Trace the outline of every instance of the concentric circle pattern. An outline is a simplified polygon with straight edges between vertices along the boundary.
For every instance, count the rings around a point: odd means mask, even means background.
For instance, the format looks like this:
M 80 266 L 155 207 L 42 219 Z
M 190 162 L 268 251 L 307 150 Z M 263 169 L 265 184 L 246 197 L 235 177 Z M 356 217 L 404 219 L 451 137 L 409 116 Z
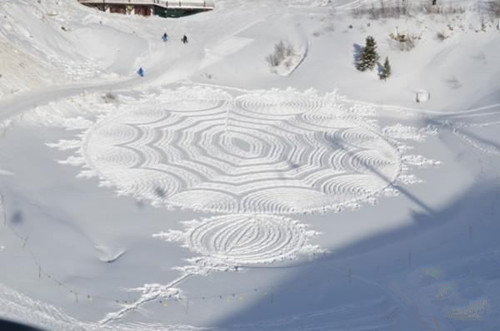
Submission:
M 259 215 L 228 215 L 216 217 L 202 221 L 188 231 L 186 243 L 190 250 L 212 258 L 219 262 L 230 265 L 249 265 L 275 262 L 294 258 L 306 249 L 317 249 L 307 245 L 309 235 L 304 226 L 286 218 L 277 216 Z
M 214 212 L 241 213 L 292 213 L 322 211 L 364 200 L 382 191 L 397 178 L 401 165 L 399 153 L 384 137 L 361 116 L 349 116 L 346 110 L 339 111 L 337 106 L 320 98 L 281 91 L 243 95 L 234 99 L 224 92 L 213 90 L 208 93 L 183 93 L 129 106 L 118 114 L 106 117 L 86 132 L 83 142 L 82 153 L 88 165 L 121 192 L 168 205 Z

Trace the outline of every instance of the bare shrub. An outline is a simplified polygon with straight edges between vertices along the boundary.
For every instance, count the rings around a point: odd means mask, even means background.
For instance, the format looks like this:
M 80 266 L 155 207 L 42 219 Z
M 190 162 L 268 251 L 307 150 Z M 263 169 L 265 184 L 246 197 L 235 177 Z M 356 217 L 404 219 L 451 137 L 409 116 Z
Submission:
M 438 40 L 443 41 L 449 37 L 450 36 L 448 36 L 442 32 L 438 32 L 436 36 Z
M 500 18 L 500 0 L 491 0 L 487 2 L 487 7 L 488 11 L 492 17 L 496 18 Z
M 211 80 L 213 77 L 214 76 L 210 73 L 203 73 L 201 76 L 207 79 Z
M 449 5 L 450 6 L 433 5 L 429 3 L 414 6 L 410 5 L 409 0 L 402 0 L 392 1 L 380 0 L 378 6 L 372 3 L 371 6 L 362 6 L 352 9 L 351 13 L 354 18 L 367 17 L 373 20 L 376 20 L 382 18 L 399 18 L 403 16 L 410 16 L 421 13 L 426 14 L 437 14 L 441 15 L 462 14 L 467 11 L 464 7 Z M 500 3 L 500 0 L 491 0 L 494 2 Z
M 280 41 L 279 43 L 275 45 L 274 53 L 269 55 L 266 57 L 266 61 L 272 66 L 270 67 L 276 67 L 280 65 L 280 64 L 284 62 L 284 60 L 292 56 L 296 55 L 296 52 L 294 48 L 291 44 Z
M 438 5 L 433 5 L 427 4 L 419 7 L 417 11 L 427 14 L 445 15 L 450 15 L 463 14 L 466 12 L 466 8 L 458 6 L 454 6 L 450 5 L 446 6 Z
M 368 17 L 373 20 L 376 20 L 382 18 L 398 18 L 402 16 L 408 16 L 410 12 L 409 5 L 407 0 L 398 0 L 396 3 L 392 2 L 388 4 L 385 0 L 380 0 L 378 5 L 373 4 L 369 7 L 365 6 L 360 6 L 352 9 L 351 15 L 356 18 L 364 17 Z
M 113 103 L 117 101 L 117 99 L 116 95 L 110 92 L 108 92 L 102 96 L 102 100 L 103 99 L 105 103 Z
M 393 39 L 393 42 L 400 51 L 408 51 L 412 50 L 415 46 L 416 44 L 416 40 L 419 40 L 421 37 L 417 35 L 413 34 L 409 34 L 391 33 L 389 36 L 392 41 Z

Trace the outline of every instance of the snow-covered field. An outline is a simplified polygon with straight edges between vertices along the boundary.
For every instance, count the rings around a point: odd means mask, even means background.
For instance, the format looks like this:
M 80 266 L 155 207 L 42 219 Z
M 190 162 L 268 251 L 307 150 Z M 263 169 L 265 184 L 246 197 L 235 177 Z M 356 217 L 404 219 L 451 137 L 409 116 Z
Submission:
M 500 129 L 500 19 L 490 16 L 487 1 L 441 1 L 429 10 L 428 2 L 408 1 L 408 14 L 392 15 L 401 3 L 385 1 L 382 17 L 373 17 L 381 1 L 317 0 L 269 1 L 217 0 L 215 11 L 178 19 L 147 18 L 107 14 L 67 1 L 0 0 L 0 317 L 51 330 L 494 330 L 500 326 Z M 376 39 L 381 63 L 388 56 L 393 72 L 387 81 L 380 80 L 376 71 L 359 72 L 353 64 L 369 35 Z M 290 51 L 283 63 L 271 67 L 269 57 L 281 41 Z M 394 39 L 403 34 L 414 41 L 409 47 Z M 144 78 L 135 73 L 142 66 Z M 160 40 L 167 31 L 169 42 Z M 190 43 L 180 42 L 184 34 Z

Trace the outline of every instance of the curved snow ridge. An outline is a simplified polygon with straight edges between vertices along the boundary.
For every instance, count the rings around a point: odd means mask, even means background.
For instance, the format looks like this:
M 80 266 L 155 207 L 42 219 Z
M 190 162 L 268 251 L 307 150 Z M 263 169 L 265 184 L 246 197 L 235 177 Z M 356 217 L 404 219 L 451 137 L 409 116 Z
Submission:
M 403 161 L 405 146 L 401 141 L 422 141 L 431 131 L 399 126 L 380 128 L 370 107 L 348 103 L 334 93 L 320 95 L 313 91 L 279 90 L 249 92 L 235 98 L 223 90 L 197 87 L 184 87 L 177 90 L 168 90 L 136 100 L 122 99 L 117 111 L 111 111 L 74 140 L 49 145 L 64 150 L 74 149 L 80 140 L 79 149 L 63 163 L 84 167 L 81 177 L 100 176 L 102 185 L 116 188 L 119 194 L 130 195 L 160 206 L 188 208 L 207 212 L 281 214 L 339 211 L 346 207 L 356 207 L 365 202 L 373 203 L 380 194 L 392 194 L 399 177 L 403 183 L 419 182 L 405 176 L 414 162 Z

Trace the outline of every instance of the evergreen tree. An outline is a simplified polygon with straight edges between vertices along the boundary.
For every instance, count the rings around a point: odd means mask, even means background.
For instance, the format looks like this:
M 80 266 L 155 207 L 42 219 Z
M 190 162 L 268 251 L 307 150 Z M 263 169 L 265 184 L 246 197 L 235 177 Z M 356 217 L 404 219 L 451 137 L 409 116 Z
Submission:
M 366 39 L 366 44 L 361 53 L 360 58 L 357 64 L 356 63 L 356 68 L 361 71 L 364 71 L 368 69 L 373 70 L 379 57 L 376 50 L 377 47 L 374 38 L 369 35 Z
M 381 80 L 387 80 L 388 76 L 389 78 L 391 74 L 391 65 L 390 65 L 388 57 L 386 57 L 384 64 L 381 69 L 379 76 Z

